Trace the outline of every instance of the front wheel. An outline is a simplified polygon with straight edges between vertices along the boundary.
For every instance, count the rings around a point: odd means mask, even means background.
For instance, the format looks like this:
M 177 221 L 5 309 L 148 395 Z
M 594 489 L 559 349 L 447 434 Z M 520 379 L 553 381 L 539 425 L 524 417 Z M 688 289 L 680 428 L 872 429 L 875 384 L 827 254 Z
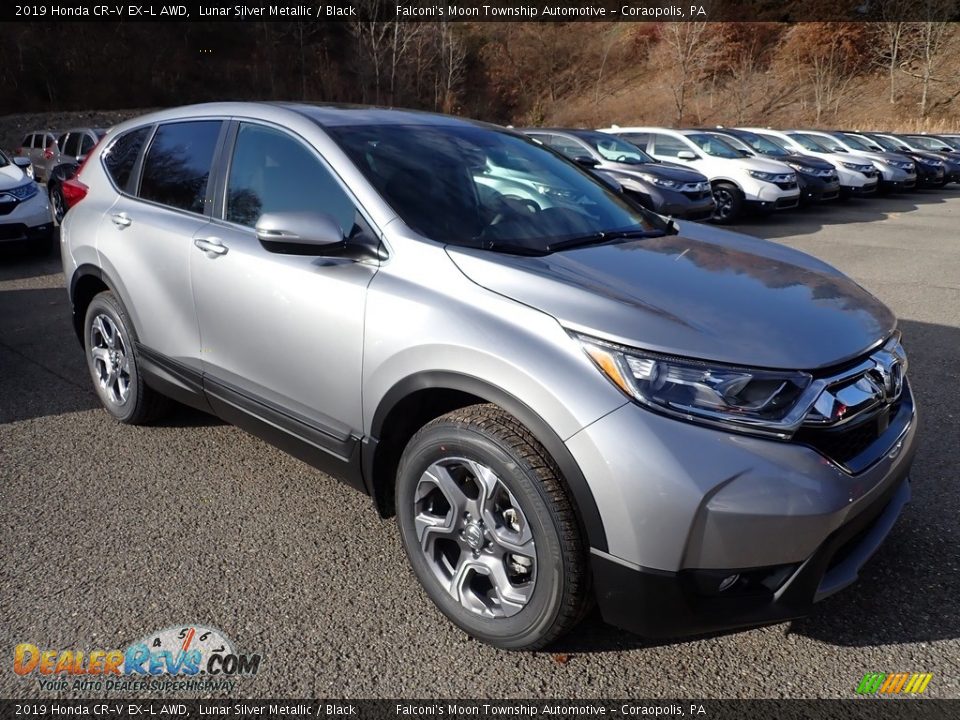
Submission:
M 721 224 L 733 223 L 742 213 L 744 200 L 742 192 L 735 185 L 725 182 L 718 182 L 713 187 L 713 193 L 716 205 L 713 217 L 714 221 Z
M 411 439 L 400 460 L 396 488 L 396 505 L 401 536 L 411 566 L 432 601 L 453 622 L 470 635 L 493 646 L 512 649 L 533 649 L 545 646 L 572 628 L 586 609 L 589 579 L 584 547 L 572 505 L 562 485 L 558 467 L 525 426 L 495 405 L 475 405 L 452 412 L 427 424 Z

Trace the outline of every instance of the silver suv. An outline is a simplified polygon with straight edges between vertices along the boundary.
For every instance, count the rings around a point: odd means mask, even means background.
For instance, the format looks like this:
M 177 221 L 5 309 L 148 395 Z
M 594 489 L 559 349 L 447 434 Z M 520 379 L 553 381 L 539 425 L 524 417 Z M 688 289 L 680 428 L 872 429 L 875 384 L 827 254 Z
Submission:
M 787 247 L 693 223 L 674 223 L 631 204 L 586 171 L 516 132 L 460 119 L 407 111 L 225 102 L 168 110 L 123 123 L 94 151 L 65 194 L 74 205 L 63 221 L 62 254 L 77 333 L 102 404 L 120 423 L 145 424 L 159 417 L 170 398 L 215 413 L 370 495 L 383 516 L 395 514 L 412 569 L 439 610 L 473 637 L 504 648 L 540 648 L 574 626 L 595 599 L 605 620 L 648 636 L 673 636 L 783 621 L 849 584 L 884 539 L 907 500 L 916 433 L 914 402 L 893 314 L 860 286 L 824 263 Z

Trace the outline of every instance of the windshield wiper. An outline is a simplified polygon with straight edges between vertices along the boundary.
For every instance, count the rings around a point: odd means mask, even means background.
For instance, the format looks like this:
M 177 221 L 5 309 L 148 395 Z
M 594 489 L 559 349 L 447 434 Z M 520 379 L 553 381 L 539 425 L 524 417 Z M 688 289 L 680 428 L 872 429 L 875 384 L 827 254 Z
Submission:
M 547 252 L 556 252 L 575 248 L 601 244 L 624 239 L 663 237 L 667 233 L 663 230 L 643 230 L 609 231 L 599 232 L 549 244 L 545 246 Z

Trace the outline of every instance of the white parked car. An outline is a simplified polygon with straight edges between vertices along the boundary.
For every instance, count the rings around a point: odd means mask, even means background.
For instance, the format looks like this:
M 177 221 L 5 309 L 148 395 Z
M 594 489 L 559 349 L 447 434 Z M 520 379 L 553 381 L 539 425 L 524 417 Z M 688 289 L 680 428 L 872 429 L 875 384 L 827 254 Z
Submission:
M 869 158 L 857 153 L 833 151 L 808 134 L 795 131 L 782 131 L 765 128 L 752 128 L 741 128 L 756 133 L 794 152 L 808 153 L 829 160 L 837 169 L 841 187 L 841 196 L 861 196 L 873 194 L 878 190 L 880 173 Z
M 879 184 L 880 190 L 910 190 L 916 187 L 917 175 L 915 162 L 905 154 L 874 150 L 862 141 L 843 133 L 816 130 L 798 131 L 812 137 L 829 150 L 840 153 L 854 153 L 868 158 L 880 172 Z
M 0 243 L 26 241 L 38 252 L 48 252 L 51 247 L 53 225 L 47 198 L 33 178 L 28 175 L 24 167 L 0 151 Z
M 659 160 L 682 164 L 703 173 L 711 182 L 716 203 L 714 220 L 724 223 L 733 222 L 748 210 L 767 212 L 795 207 L 799 204 L 800 191 L 795 171 L 783 163 L 755 157 L 748 157 L 718 136 L 696 130 L 678 130 L 653 127 L 613 127 L 600 130 L 628 140 Z

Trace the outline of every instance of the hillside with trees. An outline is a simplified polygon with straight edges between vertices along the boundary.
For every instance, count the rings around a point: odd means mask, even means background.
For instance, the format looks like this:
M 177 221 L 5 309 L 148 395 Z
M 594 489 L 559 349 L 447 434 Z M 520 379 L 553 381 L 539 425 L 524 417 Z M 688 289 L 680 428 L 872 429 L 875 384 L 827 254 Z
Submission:
M 947 22 L 663 23 L 471 23 L 370 21 L 349 23 L 280 22 L 149 24 L 9 24 L 4 31 L 7 42 L 0 44 L 0 80 L 7 114 L 160 107 L 217 99 L 274 99 L 381 104 L 450 112 L 501 123 L 598 126 L 613 123 L 685 125 L 742 124 L 960 130 L 960 24 Z M 14 131 L 7 122 L 3 142 Z

